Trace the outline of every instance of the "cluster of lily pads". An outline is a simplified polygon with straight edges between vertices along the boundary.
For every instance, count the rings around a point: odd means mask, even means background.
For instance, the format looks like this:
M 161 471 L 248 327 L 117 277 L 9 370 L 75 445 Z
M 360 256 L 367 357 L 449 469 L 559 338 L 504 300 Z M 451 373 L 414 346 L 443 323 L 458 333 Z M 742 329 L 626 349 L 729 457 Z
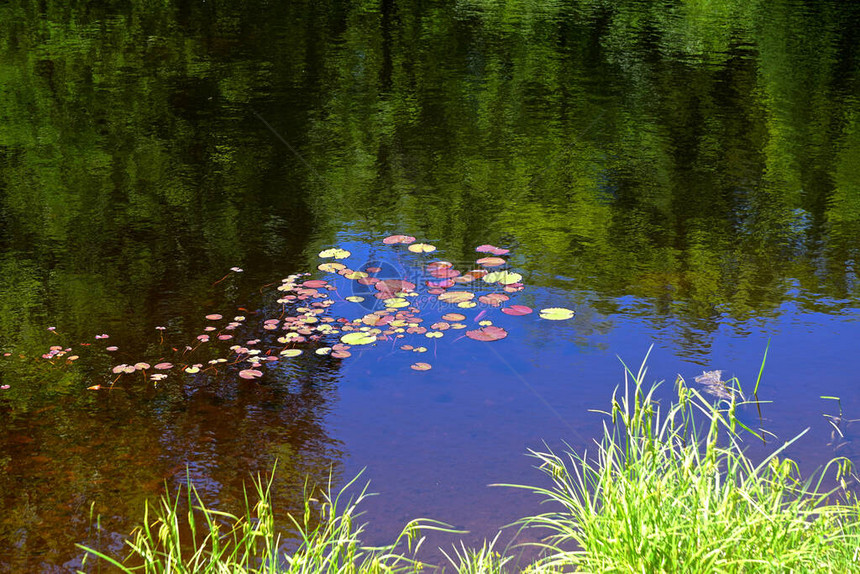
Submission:
M 523 276 L 509 269 L 506 258 L 510 250 L 486 244 L 475 248 L 481 256 L 462 272 L 450 261 L 427 259 L 437 248 L 407 235 L 391 235 L 382 240 L 400 258 L 403 248 L 411 254 L 411 272 L 393 273 L 373 262 L 352 268 L 348 263 L 352 253 L 339 247 L 319 252 L 321 277 L 313 278 L 307 273 L 292 274 L 282 280 L 277 288 L 278 296 L 270 310 L 264 310 L 261 325 L 263 333 L 253 331 L 257 337 L 248 339 L 238 335 L 253 329 L 244 315 L 225 318 L 220 312 L 206 315 L 207 324 L 201 333 L 171 361 L 162 358 L 154 364 L 144 361 L 117 364 L 111 370 L 115 376 L 108 385 L 95 384 L 88 389 L 96 390 L 112 387 L 122 376 L 140 373 L 157 383 L 176 370 L 192 375 L 236 366 L 240 378 L 252 380 L 262 378 L 267 365 L 309 352 L 341 360 L 351 356 L 356 347 L 365 348 L 387 342 L 405 352 L 424 353 L 435 339 L 461 331 L 463 337 L 480 342 L 495 342 L 508 336 L 507 330 L 493 323 L 488 314 L 496 310 L 511 317 L 533 314 L 533 309 L 525 305 L 512 303 L 511 298 L 524 289 Z M 195 361 L 199 348 L 232 342 L 227 356 Z M 573 318 L 574 310 L 554 307 L 539 310 L 541 319 L 557 321 Z M 78 358 L 69 347 L 54 346 L 41 358 L 53 362 L 59 358 L 69 362 Z M 433 368 L 428 362 L 418 361 L 411 364 L 412 370 L 425 371 Z M 115 345 L 105 350 L 117 351 Z M 96 339 L 109 338 L 105 333 Z

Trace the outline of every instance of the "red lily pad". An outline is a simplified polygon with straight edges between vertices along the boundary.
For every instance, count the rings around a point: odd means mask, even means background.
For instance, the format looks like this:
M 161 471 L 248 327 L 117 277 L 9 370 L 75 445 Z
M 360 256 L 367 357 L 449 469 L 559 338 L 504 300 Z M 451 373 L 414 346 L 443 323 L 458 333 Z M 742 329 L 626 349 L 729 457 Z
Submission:
M 207 320 L 211 320 L 216 321 L 214 320 L 219 320 L 223 317 L 222 316 L 221 314 L 210 314 L 205 317 Z
M 263 373 L 256 369 L 245 369 L 241 371 L 240 370 L 239 375 L 241 378 L 250 380 L 262 377 Z
M 489 325 L 476 330 L 472 330 L 466 331 L 466 336 L 472 339 L 480 341 L 489 342 L 499 340 L 505 338 L 508 334 L 506 330 L 500 327 Z
M 430 263 L 426 265 L 427 270 L 432 273 L 432 272 L 440 270 L 449 269 L 453 267 L 453 263 L 446 261 L 436 261 Z
M 328 283 L 327 281 L 319 279 L 314 280 L 309 280 L 302 283 L 302 287 L 316 289 L 321 288 L 327 285 Z
M 514 316 L 520 316 L 529 314 L 534 311 L 529 307 L 524 305 L 511 305 L 500 309 L 503 313 Z

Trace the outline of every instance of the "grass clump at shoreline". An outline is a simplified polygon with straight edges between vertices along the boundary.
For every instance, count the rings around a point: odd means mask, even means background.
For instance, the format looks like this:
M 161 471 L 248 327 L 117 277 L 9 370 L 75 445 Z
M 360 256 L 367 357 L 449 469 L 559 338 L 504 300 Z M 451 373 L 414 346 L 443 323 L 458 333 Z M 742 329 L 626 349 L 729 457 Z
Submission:
M 534 491 L 555 507 L 549 512 L 521 520 L 525 528 L 549 528 L 544 557 L 535 566 L 551 571 L 626 572 L 715 572 L 860 571 L 860 505 L 848 489 L 850 465 L 846 459 L 831 460 L 816 482 L 802 480 L 796 462 L 780 456 L 803 432 L 758 463 L 745 454 L 742 435 L 755 436 L 736 417 L 739 393 L 733 392 L 730 399 L 714 404 L 681 379 L 677 380 L 677 399 L 663 409 L 654 396 L 656 386 L 644 386 L 644 365 L 637 374 L 627 371 L 623 393 L 615 392 L 601 438 L 594 453 L 559 456 L 551 452 L 533 452 L 552 485 L 545 488 L 514 486 Z M 822 490 L 822 478 L 832 470 L 841 487 L 832 491 Z
M 530 572 L 748 572 L 825 571 L 860 572 L 860 503 L 848 488 L 851 467 L 846 459 L 831 460 L 816 482 L 802 479 L 796 463 L 782 454 L 798 435 L 758 463 L 745 454 L 743 437 L 756 437 L 736 416 L 740 393 L 715 403 L 678 378 L 676 399 L 664 407 L 655 397 L 656 385 L 646 386 L 644 364 L 637 374 L 626 369 L 624 389 L 615 393 L 595 452 L 575 453 L 532 452 L 549 481 L 547 486 L 503 485 L 533 491 L 552 507 L 549 511 L 522 519 L 518 526 L 544 535 L 540 559 L 525 568 Z M 422 529 L 446 530 L 439 522 L 418 520 L 410 522 L 391 546 L 368 548 L 359 541 L 363 529 L 356 508 L 367 492 L 344 501 L 342 493 L 324 495 L 318 503 L 307 494 L 303 517 L 288 516 L 300 538 L 298 547 L 286 553 L 276 532 L 269 494 L 271 482 L 254 481 L 258 502 L 252 505 L 246 496 L 246 516 L 239 517 L 204 508 L 192 484 L 187 492 L 189 536 L 180 525 L 179 498 L 164 497 L 157 508 L 148 507 L 144 521 L 127 542 L 132 554 L 123 562 L 84 547 L 87 552 L 126 572 L 166 573 L 171 572 L 329 572 L 360 573 L 418 571 L 428 567 L 417 559 Z M 480 549 L 456 548 L 448 553 L 449 571 L 492 574 L 511 571 L 512 557 L 498 554 L 490 542 Z M 834 473 L 839 490 L 822 490 L 823 476 Z

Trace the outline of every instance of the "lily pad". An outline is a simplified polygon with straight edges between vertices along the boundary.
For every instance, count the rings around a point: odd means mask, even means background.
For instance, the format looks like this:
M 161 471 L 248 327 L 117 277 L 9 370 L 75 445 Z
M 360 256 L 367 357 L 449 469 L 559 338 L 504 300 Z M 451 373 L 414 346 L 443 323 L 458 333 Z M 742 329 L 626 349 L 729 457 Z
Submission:
M 495 272 L 489 273 L 483 277 L 483 281 L 487 283 L 498 283 L 505 285 L 516 284 L 522 280 L 522 275 L 520 274 L 507 271 L 499 271 Z
M 530 307 L 523 305 L 511 305 L 500 309 L 503 313 L 514 316 L 520 316 L 530 314 L 534 311 Z
M 442 319 L 446 321 L 453 321 L 451 322 L 461 321 L 465 320 L 466 316 L 459 313 L 449 313 L 442 315 Z
M 416 253 L 429 253 L 435 251 L 436 247 L 432 245 L 424 243 L 414 243 L 408 246 L 409 251 Z
M 319 265 L 318 268 L 320 271 L 327 272 L 335 273 L 346 268 L 344 264 L 333 262 L 327 262 Z
M 429 364 L 424 362 L 417 362 L 413 364 L 412 363 L 411 367 L 413 370 L 422 371 L 426 371 L 431 369 L 433 367 Z
M 466 336 L 472 339 L 480 341 L 489 342 L 499 340 L 505 338 L 508 334 L 506 330 L 500 327 L 491 325 L 475 330 L 470 330 L 466 331 Z
M 382 240 L 383 243 L 388 245 L 395 244 L 409 244 L 415 242 L 416 238 L 411 236 L 398 234 L 396 235 L 392 235 L 387 237 Z
M 376 341 L 377 337 L 374 335 L 366 332 L 357 331 L 343 335 L 340 339 L 342 343 L 349 345 L 363 345 L 370 344 Z
M 479 302 L 490 305 L 496 307 L 498 307 L 504 302 L 510 299 L 507 295 L 498 293 L 491 293 L 479 297 Z
M 509 253 L 509 249 L 501 248 L 488 244 L 484 244 L 476 247 L 475 251 L 485 253 L 489 253 L 496 256 L 500 255 L 504 255 Z
M 566 308 L 546 308 L 540 310 L 540 317 L 549 320 L 566 320 L 572 318 L 575 313 L 574 311 Z
M 486 267 L 494 267 L 502 265 L 506 263 L 505 259 L 498 257 L 492 256 L 478 259 L 477 263 Z
M 262 377 L 263 373 L 256 369 L 245 369 L 239 372 L 239 376 L 244 379 L 254 379 Z
M 211 320 L 214 321 L 222 319 L 222 315 L 220 314 L 210 314 L 205 317 L 207 320 Z
M 348 251 L 343 249 L 337 248 L 332 248 L 321 251 L 318 256 L 324 258 L 344 259 L 350 256 L 352 254 Z
M 438 295 L 438 300 L 447 303 L 457 304 L 470 301 L 476 297 L 474 293 L 467 291 L 448 291 L 450 292 L 445 292 Z
M 286 357 L 294 357 L 302 354 L 302 350 L 300 349 L 285 349 L 280 352 L 280 355 Z

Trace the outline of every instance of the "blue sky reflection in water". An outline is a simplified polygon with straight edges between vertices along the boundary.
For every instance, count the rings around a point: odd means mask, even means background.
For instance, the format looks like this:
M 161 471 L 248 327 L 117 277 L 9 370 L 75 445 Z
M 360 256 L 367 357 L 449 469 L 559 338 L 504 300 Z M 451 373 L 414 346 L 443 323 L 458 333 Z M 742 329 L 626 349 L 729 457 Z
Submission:
M 372 535 L 383 541 L 407 519 L 427 515 L 470 529 L 472 541 L 537 508 L 528 496 L 486 487 L 487 483 L 538 480 L 523 452 L 540 444 L 582 446 L 599 429 L 600 419 L 586 409 L 605 407 L 622 374 L 617 356 L 636 366 L 651 345 L 650 374 L 667 382 L 714 369 L 752 385 L 769 340 L 770 348 L 761 389 L 764 425 L 783 439 L 812 426 L 794 452 L 809 471 L 834 453 L 826 414 L 838 408 L 819 395 L 840 396 L 846 419 L 860 418 L 853 357 L 858 299 L 856 269 L 860 231 L 860 133 L 857 128 L 860 11 L 853 4 L 784 1 L 696 3 L 482 3 L 329 3 L 227 6 L 190 3 L 163 10 L 132 2 L 121 7 L 3 4 L 0 37 L 0 340 L 0 378 L 0 515 L 1 571 L 73 567 L 80 540 L 114 550 L 142 512 L 142 500 L 184 480 L 186 465 L 209 501 L 235 511 L 243 479 L 281 459 L 278 507 L 295 509 L 304 476 L 342 480 L 364 467 L 379 495 L 368 504 Z M 234 368 L 211 376 L 173 372 L 156 386 L 140 373 L 123 376 L 109 393 L 86 388 L 111 382 L 116 364 L 175 362 L 210 323 L 205 315 L 243 316 L 242 341 L 271 335 L 259 322 L 275 310 L 274 289 L 285 276 L 317 270 L 320 250 L 345 247 L 356 261 L 381 260 L 393 251 L 380 239 L 397 232 L 437 246 L 439 252 L 402 259 L 472 262 L 481 243 L 510 248 L 509 263 L 527 285 L 510 302 L 577 310 L 568 322 L 492 314 L 509 335 L 498 341 L 478 343 L 447 331 L 420 354 L 376 345 L 342 359 L 308 354 L 279 362 L 258 381 L 239 379 Z M 73 348 L 79 359 L 54 365 L 41 357 L 54 345 Z M 88 525 L 90 502 L 106 527 L 100 538 Z M 840 453 L 856 459 L 850 423 Z M 409 367 L 420 359 L 433 367 L 418 373 Z

